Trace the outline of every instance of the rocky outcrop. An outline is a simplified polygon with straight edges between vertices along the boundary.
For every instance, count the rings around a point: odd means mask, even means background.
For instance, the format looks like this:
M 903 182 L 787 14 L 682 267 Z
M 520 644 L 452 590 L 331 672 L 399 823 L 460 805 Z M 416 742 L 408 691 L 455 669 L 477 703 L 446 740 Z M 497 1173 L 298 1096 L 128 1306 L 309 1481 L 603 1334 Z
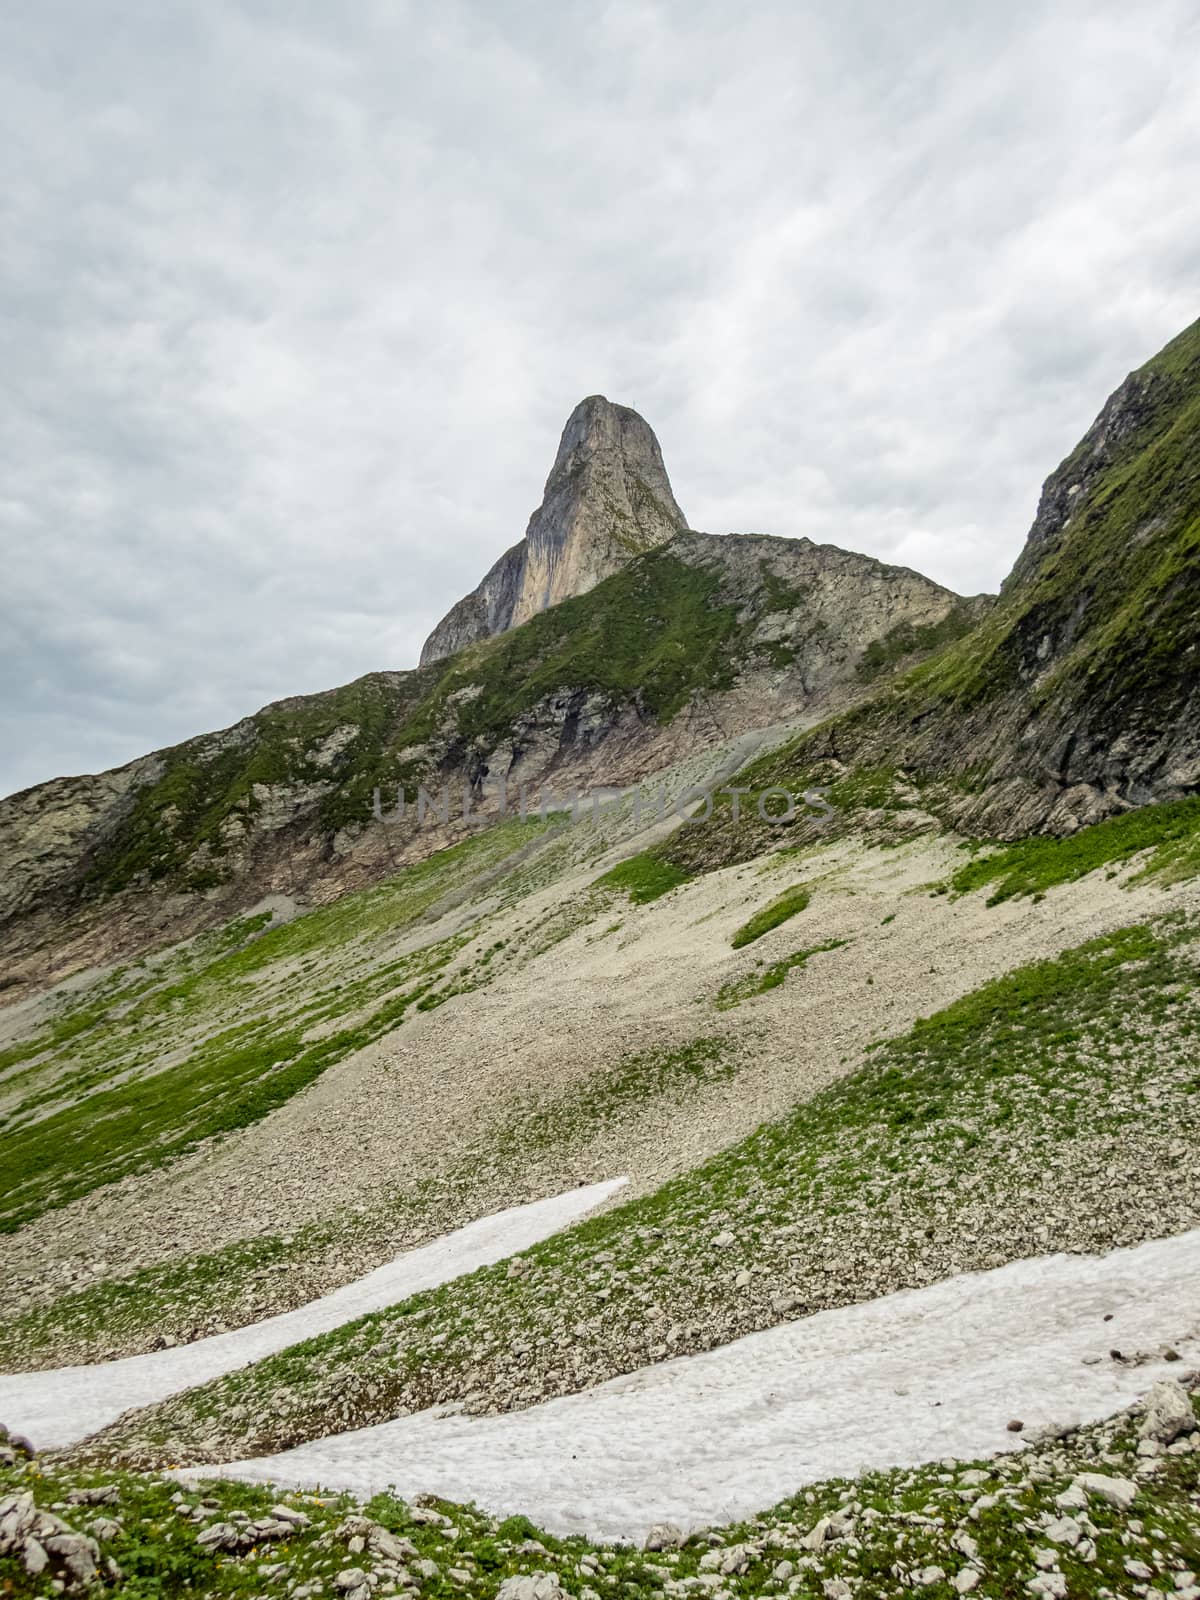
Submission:
M 1153 365 L 1131 373 L 1110 397 L 1080 443 L 1043 484 L 1035 518 L 1023 548 L 1002 589 L 1006 592 L 1032 580 L 1061 544 L 1073 516 L 1088 504 L 1089 497 L 1102 476 L 1120 459 L 1126 445 L 1136 445 L 1140 435 L 1152 422 L 1163 385 Z
M 524 539 L 504 553 L 473 592 L 457 603 L 435 628 L 420 653 L 422 666 L 447 657 L 465 646 L 513 627 L 568 597 L 583 594 L 626 564 L 633 557 L 665 542 L 686 525 L 666 474 L 659 444 L 651 428 L 637 412 L 594 395 L 581 402 L 567 420 L 540 507 L 531 516 Z
M 1047 480 L 1029 537 L 994 610 L 927 670 L 903 679 L 800 743 L 797 762 L 835 761 L 846 767 L 899 767 L 943 785 L 942 819 L 967 832 L 1012 838 L 1035 832 L 1066 833 L 1136 806 L 1200 792 L 1200 411 L 1200 328 L 1197 321 L 1116 389 L 1079 445 Z
M 95 842 L 138 788 L 161 775 L 160 758 L 149 756 L 100 775 L 57 779 L 13 795 L 0 804 L 0 925 L 55 886 L 84 859 Z

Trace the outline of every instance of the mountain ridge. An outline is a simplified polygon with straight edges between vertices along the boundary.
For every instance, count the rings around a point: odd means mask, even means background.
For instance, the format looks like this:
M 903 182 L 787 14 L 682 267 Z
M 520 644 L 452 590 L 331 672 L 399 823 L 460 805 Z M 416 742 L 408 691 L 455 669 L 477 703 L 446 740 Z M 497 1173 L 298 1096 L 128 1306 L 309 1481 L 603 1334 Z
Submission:
M 1184 798 L 1200 789 L 1200 478 L 1200 326 L 1198 320 L 1119 384 L 1078 446 L 1046 480 L 1029 537 L 995 605 L 970 629 L 845 712 L 798 736 L 791 746 L 755 764 L 752 779 L 800 786 L 849 773 L 904 774 L 946 826 L 987 837 L 1011 839 L 1038 832 L 1065 834 L 1146 803 Z M 715 860 L 754 846 L 748 837 L 735 841 L 720 817 L 704 850 Z
M 83 913 L 90 953 L 104 923 L 113 950 L 192 930 L 251 907 L 265 894 L 332 894 L 363 885 L 470 831 L 461 821 L 423 831 L 370 825 L 373 790 L 464 784 L 479 795 L 489 780 L 581 787 L 635 781 L 684 752 L 722 742 L 732 730 L 807 715 L 868 691 L 858 669 L 872 649 L 890 671 L 894 647 L 920 654 L 924 630 L 968 628 L 984 602 L 963 600 L 918 574 L 831 546 L 752 535 L 716 536 L 688 531 L 638 557 L 592 589 L 445 659 L 407 673 L 374 673 L 319 695 L 284 698 L 227 728 L 140 758 L 111 774 L 51 781 L 0 804 L 0 948 L 11 956 L 69 940 L 62 920 Z M 124 937 L 114 895 L 135 919 Z

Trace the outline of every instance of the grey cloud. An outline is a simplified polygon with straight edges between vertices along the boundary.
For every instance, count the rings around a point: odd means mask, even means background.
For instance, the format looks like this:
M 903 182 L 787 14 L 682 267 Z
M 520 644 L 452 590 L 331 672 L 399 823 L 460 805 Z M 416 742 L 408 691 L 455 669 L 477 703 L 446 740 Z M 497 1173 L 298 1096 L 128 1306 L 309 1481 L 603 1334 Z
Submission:
M 658 431 L 681 504 L 697 527 L 823 538 L 915 565 L 963 590 L 996 587 L 1017 551 L 1041 482 L 1122 376 L 1195 315 L 1198 39 L 1184 0 L 974 7 L 929 0 L 904 8 L 863 0 L 839 8 L 616 0 L 594 7 L 372 0 L 352 8 L 220 0 L 171 7 L 56 0 L 10 8 L 0 20 L 0 544 L 1 792 L 66 771 L 103 766 L 244 715 L 269 699 L 412 663 L 426 629 L 524 528 L 570 407 L 595 390 L 640 407 Z

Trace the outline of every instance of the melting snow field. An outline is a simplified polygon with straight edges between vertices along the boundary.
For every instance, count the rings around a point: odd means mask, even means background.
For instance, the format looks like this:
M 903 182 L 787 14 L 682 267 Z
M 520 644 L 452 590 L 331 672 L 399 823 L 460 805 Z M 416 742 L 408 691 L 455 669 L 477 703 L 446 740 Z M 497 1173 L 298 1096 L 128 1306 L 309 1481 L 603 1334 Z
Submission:
M 751 1516 L 813 1481 L 946 1457 L 971 1458 L 1020 1447 L 1021 1436 L 1006 1430 L 1011 1418 L 1033 1430 L 1044 1424 L 1097 1421 L 1131 1404 L 1156 1378 L 1182 1370 L 1160 1360 L 1170 1346 L 1192 1364 L 1200 1357 L 1200 1234 L 1199 1230 L 1096 1258 L 1064 1255 L 1033 1259 L 786 1324 L 699 1356 L 663 1363 L 586 1392 L 501 1417 L 467 1418 L 444 1408 L 314 1442 L 271 1457 L 178 1474 L 191 1479 L 221 1475 L 302 1488 L 321 1486 L 367 1495 L 390 1486 L 406 1498 L 427 1491 L 502 1513 L 523 1513 L 551 1531 L 639 1542 L 654 1522 L 668 1520 L 688 1529 Z M 1137 1366 L 1112 1360 L 1112 1349 L 1155 1358 Z
M 613 1195 L 628 1180 L 619 1178 L 497 1213 L 403 1255 L 361 1279 L 303 1307 L 262 1322 L 187 1345 L 104 1364 L 0 1377 L 0 1417 L 11 1430 L 27 1434 L 39 1448 L 63 1447 L 109 1424 L 127 1409 L 147 1405 L 261 1359 L 290 1346 L 530 1247 L 566 1226 Z

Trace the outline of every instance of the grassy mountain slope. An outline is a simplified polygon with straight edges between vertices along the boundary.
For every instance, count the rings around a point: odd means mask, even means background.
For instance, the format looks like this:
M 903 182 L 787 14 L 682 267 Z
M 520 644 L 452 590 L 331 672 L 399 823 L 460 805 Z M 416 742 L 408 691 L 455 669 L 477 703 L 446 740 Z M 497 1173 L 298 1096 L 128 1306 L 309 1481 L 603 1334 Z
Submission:
M 378 675 L 331 695 L 279 704 L 231 731 L 149 759 L 97 809 L 85 851 L 64 846 L 57 889 L 32 869 L 33 899 L 112 908 L 128 899 L 281 889 L 280 871 L 341 897 L 281 925 L 265 910 L 150 960 L 11 1011 L 0 1055 L 0 1227 L 7 1229 L 0 1362 L 31 1367 L 195 1337 L 308 1299 L 412 1243 L 513 1200 L 628 1171 L 628 1200 L 527 1251 L 132 1415 L 42 1470 L 71 1473 L 243 1457 L 447 1401 L 481 1412 L 523 1406 L 811 1312 L 1052 1250 L 1102 1250 L 1196 1226 L 1200 1216 L 1200 815 L 1195 616 L 1200 506 L 1200 323 L 1127 380 L 1045 489 L 1028 546 L 995 608 L 962 601 L 907 573 L 801 542 L 682 537 L 520 628 L 414 674 Z M 623 811 L 577 830 L 510 821 L 405 865 L 423 841 L 363 823 L 372 788 L 504 775 L 562 787 L 606 772 L 637 776 L 780 713 L 836 713 L 742 768 L 745 787 L 826 788 L 833 816 L 776 828 L 746 808 L 668 833 Z M 819 1491 L 728 1537 L 764 1547 L 720 1577 L 685 1551 L 663 1576 L 632 1557 L 584 1570 L 681 1600 L 709 1573 L 722 1592 L 884 1593 L 914 1586 L 948 1596 L 963 1485 L 947 1470 Z M 1124 1584 L 1141 1539 L 1164 1585 L 1187 1555 L 1193 1454 L 1168 1463 L 1136 1526 L 1098 1525 L 1094 1563 L 1063 1555 L 1081 1595 Z M 1027 1482 L 994 1465 L 996 1525 L 972 1518 L 994 1594 L 1024 1593 L 1064 1452 Z M 192 1545 L 165 1553 L 155 1481 L 115 1478 L 133 1531 L 113 1551 L 152 1586 L 156 1564 L 196 1581 Z M 526 1532 L 465 1512 L 462 1576 L 427 1573 L 435 1590 L 492 1592 Z M 771 1577 L 765 1541 L 798 1547 L 808 1506 L 872 1504 L 854 1543 Z M 250 1490 L 219 1490 L 231 1507 L 263 1508 Z M 890 1495 L 903 1506 L 905 1545 L 887 1525 Z M 321 1523 L 327 1578 L 341 1534 Z M 407 1527 L 404 1508 L 380 1501 L 371 1513 Z M 677 788 L 709 769 L 679 762 Z M 561 1558 L 571 1589 L 582 1545 Z M 994 839 L 948 837 L 947 821 Z
M 546 824 L 513 819 L 407 869 L 386 883 L 275 927 L 269 912 L 243 920 L 185 946 L 168 960 L 118 970 L 79 997 L 68 996 L 43 1028 L 0 1051 L 0 1233 L 13 1231 L 24 1222 L 125 1176 L 167 1164 L 202 1141 L 256 1122 L 316 1080 L 327 1068 L 400 1026 L 408 1012 L 431 1009 L 452 983 L 457 991 L 485 976 L 461 961 L 447 979 L 465 939 L 448 938 L 429 944 L 410 932 L 425 911 L 452 890 L 536 840 Z
M 858 1068 L 869 1043 L 1025 961 L 1052 957 L 1088 933 L 1100 934 L 1190 895 L 1200 832 L 1194 803 L 1149 807 L 1075 835 L 965 853 L 935 835 L 880 849 L 846 839 L 796 852 L 781 830 L 752 864 L 697 876 L 661 868 L 660 845 L 628 855 L 642 836 L 634 802 L 571 828 L 509 823 L 282 926 L 253 918 L 10 1015 L 0 1066 L 0 1155 L 9 1235 L 0 1274 L 10 1313 L 0 1331 L 0 1367 L 42 1366 L 146 1349 L 164 1335 L 183 1341 L 301 1304 L 429 1236 L 511 1202 L 626 1171 L 649 1190 Z M 699 760 L 675 772 L 680 792 L 703 776 Z
M 671 1355 L 707 1348 L 790 1317 L 1055 1249 L 1100 1250 L 1189 1227 L 1200 1213 L 1200 1186 L 1190 1154 L 1200 1125 L 1196 1043 L 1200 1036 L 1200 926 L 1193 909 L 1131 925 L 992 981 L 869 1053 L 866 1065 L 672 1182 L 530 1249 L 521 1275 L 490 1267 L 126 1419 L 93 1442 L 97 1460 L 115 1455 L 139 1465 L 255 1455 L 429 1405 L 458 1399 L 477 1409 L 505 1408 L 580 1388 Z M 757 1005 L 788 1007 L 786 987 L 767 991 Z
M 995 608 L 979 624 L 856 708 L 799 740 L 785 762 L 760 775 L 795 782 L 824 760 L 852 769 L 902 767 L 916 781 L 941 781 L 943 815 L 986 832 L 1016 835 L 1039 829 L 1061 831 L 1127 806 L 1193 792 L 1200 783 L 1200 384 L 1200 328 L 1197 321 L 1121 385 L 1078 447 L 1046 482 L 1030 539 Z

